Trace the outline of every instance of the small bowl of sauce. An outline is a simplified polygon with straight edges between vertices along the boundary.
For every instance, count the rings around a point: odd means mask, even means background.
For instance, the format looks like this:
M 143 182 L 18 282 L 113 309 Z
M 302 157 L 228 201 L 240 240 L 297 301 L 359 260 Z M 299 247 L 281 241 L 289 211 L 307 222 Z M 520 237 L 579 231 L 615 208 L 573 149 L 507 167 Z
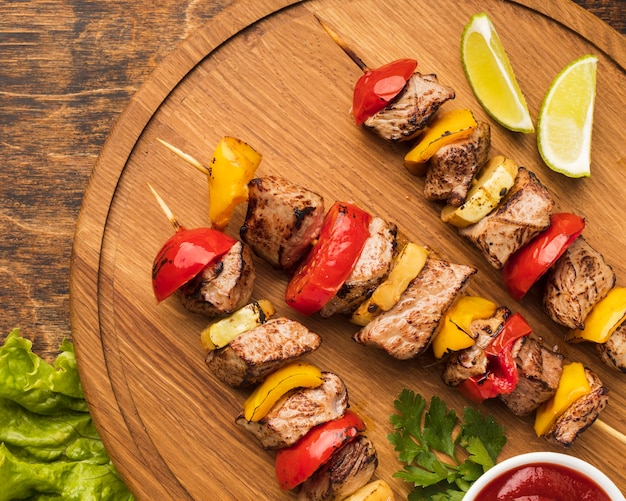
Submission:
M 561 453 L 547 452 L 535 452 L 512 457 L 496 465 L 479 478 L 470 488 L 462 501 L 517 501 L 521 500 L 544 501 L 625 501 L 625 497 L 611 480 L 603 473 L 595 467 L 581 459 Z

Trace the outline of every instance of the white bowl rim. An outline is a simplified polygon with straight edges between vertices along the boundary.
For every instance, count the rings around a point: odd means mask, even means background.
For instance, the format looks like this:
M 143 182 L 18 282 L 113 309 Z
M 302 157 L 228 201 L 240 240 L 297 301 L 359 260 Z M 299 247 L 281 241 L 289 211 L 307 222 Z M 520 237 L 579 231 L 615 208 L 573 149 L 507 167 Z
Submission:
M 543 452 L 533 452 L 521 454 L 507 459 L 495 465 L 486 472 L 472 485 L 464 496 L 463 501 L 474 501 L 482 489 L 490 482 L 501 474 L 511 469 L 528 464 L 537 463 L 545 463 L 562 465 L 583 474 L 591 479 L 603 489 L 612 501 L 625 501 L 626 499 L 623 494 L 609 477 L 597 468 L 589 463 L 577 457 L 562 453 L 545 451 Z

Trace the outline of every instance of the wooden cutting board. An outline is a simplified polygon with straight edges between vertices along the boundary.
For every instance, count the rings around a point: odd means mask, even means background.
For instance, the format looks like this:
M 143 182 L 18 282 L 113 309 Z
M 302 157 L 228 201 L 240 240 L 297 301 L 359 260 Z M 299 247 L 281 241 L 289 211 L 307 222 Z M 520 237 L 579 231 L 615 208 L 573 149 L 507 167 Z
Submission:
M 396 223 L 414 242 L 428 245 L 450 261 L 477 266 L 480 270 L 468 290 L 522 313 L 548 345 L 558 344 L 569 359 L 582 361 L 595 370 L 611 391 L 611 403 L 601 417 L 611 427 L 626 433 L 624 377 L 601 364 L 590 345 L 569 347 L 561 340 L 564 331 L 544 316 L 536 290 L 518 304 L 506 295 L 498 272 L 490 268 L 476 250 L 438 219 L 440 206 L 423 200 L 423 180 L 409 175 L 401 163 L 408 146 L 387 144 L 354 124 L 349 114 L 352 86 L 361 73 L 317 24 L 315 13 L 340 32 L 372 68 L 399 57 L 416 57 L 421 72 L 433 72 L 458 94 L 445 108 L 471 107 L 477 117 L 492 124 L 492 155 L 503 153 L 533 170 L 550 190 L 560 210 L 573 211 L 588 218 L 584 235 L 615 268 L 619 284 L 626 285 L 625 247 L 626 154 L 623 128 L 626 49 L 623 37 L 569 1 L 433 0 L 428 2 L 359 0 L 263 1 L 240 2 L 208 22 L 166 59 L 130 102 L 106 142 L 87 189 L 77 227 L 72 265 L 71 300 L 73 332 L 83 383 L 93 416 L 114 462 L 133 492 L 141 499 L 289 499 L 295 496 L 279 490 L 273 474 L 273 456 L 233 423 L 248 393 L 229 389 L 215 379 L 205 365 L 198 334 L 208 320 L 185 312 L 174 298 L 157 306 L 150 287 L 151 261 L 172 230 L 147 188 L 151 183 L 186 227 L 207 225 L 207 183 L 205 177 L 182 162 L 155 140 L 160 137 L 208 164 L 218 139 L 228 134 L 244 139 L 264 155 L 258 175 L 279 174 L 322 194 L 329 207 L 334 200 L 351 201 Z M 520 135 L 503 130 L 488 119 L 468 87 L 459 58 L 460 35 L 471 15 L 485 10 L 494 22 L 507 49 L 534 118 L 552 78 L 570 61 L 589 52 L 599 56 L 592 175 L 591 179 L 569 180 L 548 170 L 540 160 L 533 135 Z M 344 377 L 352 405 L 364 418 L 380 459 L 376 476 L 390 482 L 401 498 L 409 489 L 391 476 L 400 466 L 387 439 L 394 398 L 404 386 L 425 396 L 439 395 L 460 414 L 468 401 L 444 385 L 430 355 L 403 363 L 350 340 L 355 328 L 343 319 L 304 318 L 291 311 L 282 301 L 286 279 L 258 259 L 254 298 L 271 298 L 280 314 L 300 320 L 323 337 L 322 347 L 310 360 Z M 594 425 L 568 452 L 595 464 L 626 490 L 624 459 L 626 446 Z M 533 435 L 531 419 L 515 418 L 497 401 L 481 406 L 505 426 L 508 441 L 501 458 L 524 452 L 559 450 Z M 244 212 L 241 207 L 229 230 L 235 236 Z

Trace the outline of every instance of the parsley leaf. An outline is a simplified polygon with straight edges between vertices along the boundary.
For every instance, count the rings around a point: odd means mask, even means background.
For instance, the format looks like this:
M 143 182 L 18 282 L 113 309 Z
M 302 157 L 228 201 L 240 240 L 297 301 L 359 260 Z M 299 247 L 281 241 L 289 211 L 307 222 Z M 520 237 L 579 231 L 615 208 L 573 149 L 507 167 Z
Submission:
M 389 417 L 394 429 L 387 437 L 397 453 L 399 461 L 404 464 L 404 468 L 393 475 L 414 486 L 408 497 L 409 501 L 461 501 L 465 493 L 476 479 L 495 464 L 498 456 L 506 441 L 503 428 L 496 423 L 492 416 L 483 417 L 475 408 L 465 408 L 461 422 L 453 409 L 448 409 L 444 401 L 437 396 L 433 396 L 427 410 L 425 398 L 411 390 L 403 389 L 394 402 L 396 412 Z

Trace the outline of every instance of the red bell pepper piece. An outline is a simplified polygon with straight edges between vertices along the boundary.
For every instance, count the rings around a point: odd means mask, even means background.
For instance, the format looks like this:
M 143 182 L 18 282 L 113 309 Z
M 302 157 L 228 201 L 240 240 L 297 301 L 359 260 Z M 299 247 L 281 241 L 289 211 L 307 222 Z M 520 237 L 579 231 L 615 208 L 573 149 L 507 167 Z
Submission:
M 468 378 L 457 387 L 461 393 L 471 400 L 479 403 L 487 399 L 496 397 L 501 394 L 510 394 L 518 384 L 519 378 L 516 364 L 511 352 L 512 345 L 519 338 L 530 334 L 531 328 L 521 314 L 517 313 L 507 319 L 500 332 L 485 350 L 489 360 L 487 374 Z
M 230 250 L 236 240 L 220 231 L 209 228 L 197 228 L 188 230 L 181 227 L 173 236 L 169 238 L 158 253 L 153 263 L 152 272 L 152 280 L 153 290 L 158 302 L 162 301 L 195 277 L 207 266 L 216 261 Z
M 275 468 L 278 481 L 282 489 L 292 489 L 306 480 L 325 463 L 329 460 L 333 453 L 355 438 L 359 433 L 365 431 L 365 425 L 359 416 L 349 409 L 343 416 L 335 420 L 316 426 L 293 446 L 279 450 L 276 456 Z
M 327 213 L 318 240 L 291 279 L 286 290 L 286 303 L 301 314 L 309 315 L 318 311 L 334 296 L 350 274 L 358 259 L 369 234 L 370 214 L 351 204 L 336 202 Z
M 413 59 L 404 58 L 389 63 L 373 70 L 367 69 L 355 84 L 353 99 L 353 114 L 357 124 L 361 124 L 368 118 L 384 108 L 400 93 L 415 70 L 418 63 Z
M 526 245 L 514 253 L 507 261 L 502 270 L 502 274 L 505 286 L 513 299 L 520 300 L 537 280 L 551 267 L 582 232 L 585 225 L 585 219 L 575 214 L 563 213 L 552 214 L 551 221 L 551 226 Z

